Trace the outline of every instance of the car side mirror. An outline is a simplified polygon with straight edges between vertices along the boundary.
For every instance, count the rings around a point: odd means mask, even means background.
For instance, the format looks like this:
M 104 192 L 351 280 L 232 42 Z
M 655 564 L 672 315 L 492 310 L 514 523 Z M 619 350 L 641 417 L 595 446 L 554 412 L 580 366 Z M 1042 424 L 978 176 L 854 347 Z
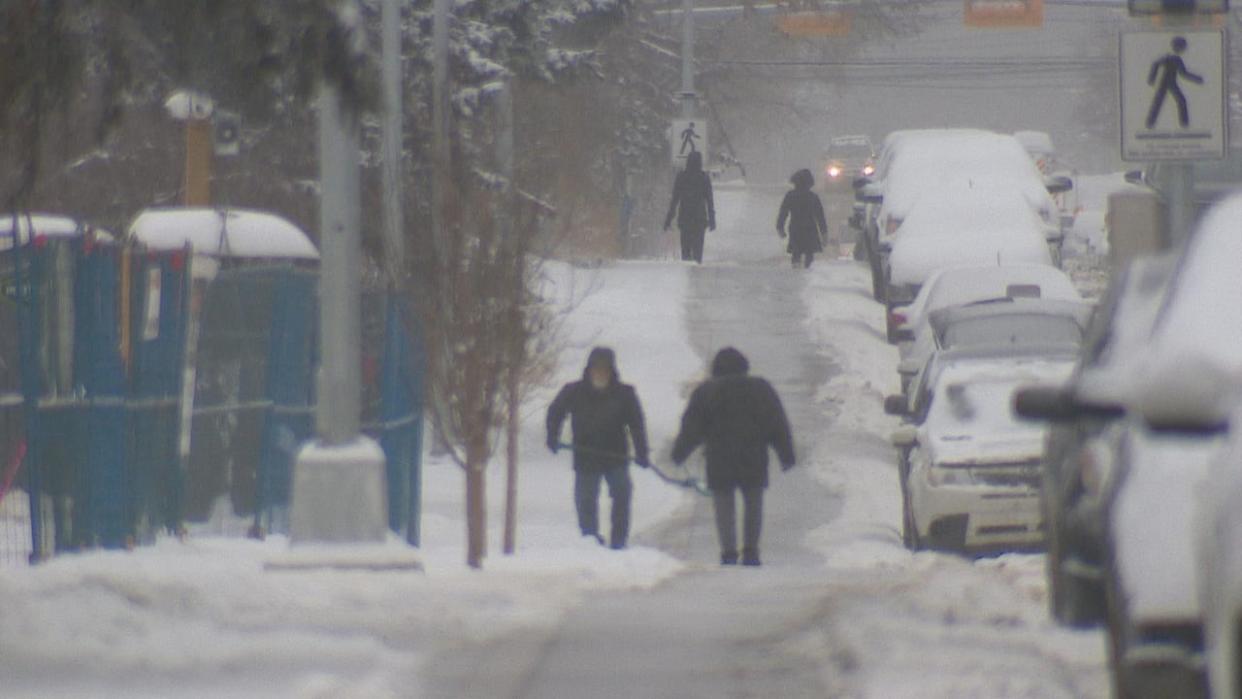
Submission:
M 1056 386 L 1033 386 L 1016 390 L 1013 406 L 1015 414 L 1026 419 L 1056 422 L 1069 422 L 1082 417 L 1089 417 L 1103 419 L 1116 419 L 1125 415 L 1125 407 L 1118 403 L 1093 400 L 1086 400 L 1071 388 Z
M 909 425 L 898 428 L 891 435 L 891 442 L 893 446 L 900 448 L 910 448 L 916 446 L 918 442 L 918 435 L 917 430 L 914 426 Z
M 1049 386 L 1032 386 L 1017 390 L 1014 395 L 1013 408 L 1016 415 L 1025 419 L 1055 422 L 1069 422 L 1080 416 L 1081 412 L 1073 399 L 1072 393 L 1064 388 Z
M 1052 194 L 1058 194 L 1073 190 L 1073 183 L 1072 179 L 1066 176 L 1057 175 L 1046 178 L 1045 185 L 1048 192 Z
M 900 416 L 906 416 L 909 414 L 908 401 L 906 397 L 902 395 L 888 395 L 884 401 L 884 409 L 886 414 Z
M 1124 178 L 1127 183 L 1141 185 L 1145 183 L 1144 174 L 1142 170 L 1131 170 L 1124 173 Z

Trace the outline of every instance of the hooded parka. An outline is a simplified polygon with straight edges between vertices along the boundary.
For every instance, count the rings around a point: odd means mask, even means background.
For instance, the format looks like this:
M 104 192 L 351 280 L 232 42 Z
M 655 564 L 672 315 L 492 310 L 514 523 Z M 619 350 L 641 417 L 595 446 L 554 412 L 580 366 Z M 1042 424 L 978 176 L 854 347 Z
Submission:
M 699 385 L 692 394 L 682 420 L 681 429 L 674 443 L 672 459 L 681 464 L 699 444 L 705 444 L 708 487 L 715 492 L 735 488 L 747 489 L 768 486 L 768 447 L 774 448 L 783 468 L 793 467 L 795 460 L 791 431 L 782 404 L 774 388 L 764 379 L 747 375 L 749 365 L 744 355 L 734 348 L 724 348 L 713 360 L 712 378 Z
M 546 422 L 548 446 L 554 450 L 559 443 L 562 425 L 566 416 L 571 415 L 574 452 L 574 470 L 579 471 L 606 471 L 626 465 L 628 459 L 627 428 L 634 445 L 635 461 L 641 464 L 648 463 L 648 446 L 643 414 L 635 389 L 631 385 L 620 382 L 613 350 L 605 347 L 595 347 L 590 354 L 582 379 L 565 385 L 548 408 Z M 598 364 L 606 365 L 612 378 L 603 390 L 593 387 L 589 375 L 591 368 Z
M 812 191 L 814 179 L 809 170 L 803 169 L 795 173 L 791 178 L 794 189 L 786 193 L 781 205 L 776 226 L 783 235 L 788 218 L 788 252 L 795 255 L 822 252 L 821 238 L 827 235 L 828 228 L 822 204 L 817 194 Z

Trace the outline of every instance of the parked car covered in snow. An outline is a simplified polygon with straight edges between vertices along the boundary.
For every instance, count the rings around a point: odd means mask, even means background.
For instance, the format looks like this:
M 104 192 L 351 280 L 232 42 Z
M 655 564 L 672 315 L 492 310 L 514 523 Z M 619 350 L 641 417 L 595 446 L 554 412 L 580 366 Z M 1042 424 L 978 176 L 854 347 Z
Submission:
M 960 266 L 941 268 L 929 277 L 911 304 L 894 308 L 895 321 L 898 325 L 899 340 L 914 340 L 926 327 L 926 314 L 932 310 L 988 299 L 1006 297 L 1027 297 L 1079 301 L 1082 297 L 1069 276 L 1062 270 L 1046 265 L 1004 265 L 989 264 L 976 266 Z
M 1193 520 L 1203 490 L 1220 486 L 1209 481 L 1209 466 L 1229 440 L 1229 415 L 1242 387 L 1242 275 L 1236 272 L 1242 265 L 1242 195 L 1234 195 L 1214 207 L 1204 218 L 1181 257 L 1143 353 L 1132 372 L 1111 382 L 1128 412 L 1117 455 L 1116 474 L 1106 499 L 1104 580 L 1115 696 L 1125 699 L 1135 697 L 1200 696 L 1203 691 L 1203 625 Z
M 1045 240 L 1039 220 L 1025 205 L 1018 194 L 1003 184 L 991 184 L 965 179 L 943 184 L 932 191 L 913 208 L 892 245 L 891 252 L 883 261 L 884 269 L 887 336 L 890 342 L 896 339 L 896 319 L 890 315 L 893 307 L 911 303 L 929 277 L 941 268 L 968 265 L 1014 265 L 1027 264 L 1051 266 L 1053 261 Z
M 1002 296 L 934 310 L 930 312 L 925 328 L 914 341 L 905 345 L 898 370 L 903 392 L 934 351 L 962 346 L 997 344 L 1010 345 L 1059 343 L 1080 345 L 1094 307 L 1087 302 L 1012 296 Z
M 1242 697 L 1242 506 L 1242 439 L 1242 430 L 1235 427 L 1242 424 L 1242 403 L 1230 414 L 1230 442 L 1212 460 L 1198 501 L 1196 560 L 1200 573 L 1199 582 L 1208 682 L 1211 695 L 1215 697 Z
M 934 356 L 919 377 L 910 396 L 889 396 L 884 403 L 887 413 L 904 415 L 910 423 L 895 431 L 892 441 L 899 451 L 899 473 L 903 504 L 903 540 L 910 549 L 928 548 L 964 552 L 984 552 L 1039 546 L 1044 536 L 1039 501 L 1043 426 L 1019 420 L 1009 409 L 1015 389 L 1032 381 L 1062 381 L 1070 375 L 1076 351 L 1072 345 L 1027 346 L 949 349 Z
M 1100 623 L 1105 616 L 1102 580 L 1103 499 L 1111 481 L 1120 431 L 1117 422 L 1125 411 L 1110 398 L 1094 399 L 1092 393 L 1106 393 L 1115 376 L 1141 356 L 1177 258 L 1167 255 L 1138 259 L 1119 272 L 1104 295 L 1088 327 L 1080 358 L 1073 377 L 1065 385 L 1031 387 L 1018 392 L 1015 406 L 1022 416 L 1051 421 L 1043 458 L 1043 507 L 1047 530 L 1047 571 L 1050 613 L 1061 623 L 1077 627 Z

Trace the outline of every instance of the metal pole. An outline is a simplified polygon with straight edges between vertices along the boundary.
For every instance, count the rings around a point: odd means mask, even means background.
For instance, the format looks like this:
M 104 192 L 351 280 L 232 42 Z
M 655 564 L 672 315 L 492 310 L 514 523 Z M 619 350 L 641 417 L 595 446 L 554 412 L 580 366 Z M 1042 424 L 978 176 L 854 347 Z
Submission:
M 345 443 L 359 435 L 360 409 L 360 266 L 359 224 L 360 220 L 358 125 L 356 119 L 342 114 L 338 89 L 328 81 L 322 81 L 319 99 L 321 204 L 320 208 L 321 258 L 319 301 L 321 362 L 316 417 L 317 435 L 328 447 Z
M 1176 249 L 1188 240 L 1191 234 L 1194 220 L 1194 178 L 1193 163 L 1171 163 L 1168 168 L 1167 197 L 1167 237 L 1164 247 Z
M 506 389 L 506 489 L 502 549 L 505 555 L 513 555 L 516 545 L 517 497 L 520 395 L 520 372 L 523 362 L 524 337 L 521 301 L 524 285 L 524 245 L 514 236 L 523 234 L 514 230 L 512 219 L 514 213 L 514 147 L 513 92 L 511 83 L 506 82 L 496 101 L 497 116 L 495 150 L 499 173 L 504 180 L 497 212 L 497 220 L 500 227 L 501 243 L 512 251 L 514 294 L 512 298 L 510 337 L 506 338 L 510 348 Z
M 681 92 L 682 104 L 682 118 L 690 118 L 696 116 L 696 96 L 694 84 L 694 69 L 693 65 L 694 57 L 694 0 L 683 0 L 682 74 L 682 88 Z
M 384 151 L 383 189 L 384 197 L 384 230 L 385 266 L 391 291 L 398 293 L 403 275 L 404 257 L 402 184 L 403 130 L 401 42 L 401 12 L 399 0 L 383 0 L 382 13 L 382 70 L 384 113 L 383 147 Z

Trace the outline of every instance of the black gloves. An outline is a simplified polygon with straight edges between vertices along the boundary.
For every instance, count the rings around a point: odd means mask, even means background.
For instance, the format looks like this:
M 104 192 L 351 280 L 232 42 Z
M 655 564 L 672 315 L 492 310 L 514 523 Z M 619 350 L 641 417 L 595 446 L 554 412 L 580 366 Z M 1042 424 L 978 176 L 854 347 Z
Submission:
M 559 449 L 559 445 L 558 440 L 552 437 L 549 437 L 546 443 L 548 448 L 552 454 L 557 454 Z
M 650 468 L 651 464 L 648 454 L 642 454 L 636 456 L 634 460 L 635 464 L 643 468 Z

